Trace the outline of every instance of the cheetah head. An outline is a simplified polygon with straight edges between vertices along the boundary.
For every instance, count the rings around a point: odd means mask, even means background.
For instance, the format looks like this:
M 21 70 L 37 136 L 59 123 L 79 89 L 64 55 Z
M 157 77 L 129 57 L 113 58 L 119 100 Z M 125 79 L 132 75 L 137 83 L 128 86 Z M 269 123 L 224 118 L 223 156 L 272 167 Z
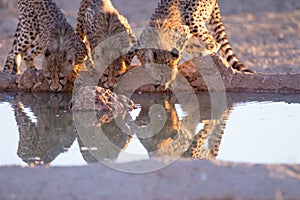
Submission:
M 71 51 L 66 51 L 68 50 L 61 51 L 56 49 L 46 48 L 44 52 L 44 61 L 43 65 L 44 69 L 44 75 L 46 78 L 49 84 L 52 91 L 59 91 L 63 90 L 70 77 L 74 74 L 73 73 L 75 62 L 75 53 Z

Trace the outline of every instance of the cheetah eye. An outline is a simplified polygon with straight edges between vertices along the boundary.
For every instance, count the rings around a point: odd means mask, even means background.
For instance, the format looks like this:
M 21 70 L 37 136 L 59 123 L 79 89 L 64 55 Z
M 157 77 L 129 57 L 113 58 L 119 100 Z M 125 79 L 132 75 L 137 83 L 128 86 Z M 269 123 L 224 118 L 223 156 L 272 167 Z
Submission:
M 46 76 L 48 77 L 45 78 L 49 81 L 51 81 L 51 77 Z
M 61 76 L 63 77 L 59 77 L 59 79 L 60 81 L 65 79 L 66 76 Z

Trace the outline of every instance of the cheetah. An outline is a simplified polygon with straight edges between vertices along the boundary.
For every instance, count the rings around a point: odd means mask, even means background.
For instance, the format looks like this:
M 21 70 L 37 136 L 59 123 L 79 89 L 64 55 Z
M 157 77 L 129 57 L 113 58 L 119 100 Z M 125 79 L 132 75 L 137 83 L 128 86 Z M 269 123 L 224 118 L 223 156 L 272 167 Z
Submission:
M 160 7 L 156 9 L 154 15 L 158 12 L 160 16 L 156 18 L 152 17 L 149 24 L 149 28 L 145 28 L 142 33 L 137 43 L 136 47 L 134 47 L 135 53 L 140 61 L 142 65 L 157 64 L 166 66 L 171 67 L 171 72 L 169 77 L 167 74 L 153 74 L 153 76 L 161 77 L 161 82 L 154 83 L 156 88 L 160 85 L 165 91 L 169 86 L 175 79 L 178 71 L 178 65 L 181 58 L 182 53 L 190 40 L 192 36 L 188 26 L 182 23 L 179 19 L 181 18 L 180 13 L 178 9 L 178 1 L 168 7 L 166 7 L 162 10 L 159 9 Z
M 74 77 L 74 73 L 76 73 L 76 66 L 83 63 L 87 54 L 87 50 L 84 44 L 77 38 L 74 30 L 71 25 L 67 22 L 66 18 L 53 0 L 32 0 L 28 1 L 24 0 L 18 0 L 17 3 L 18 4 L 19 20 L 16 31 L 12 49 L 8 55 L 4 66 L 3 71 L 8 73 L 15 74 L 20 73 L 20 67 L 21 57 L 24 59 L 26 67 L 30 70 L 35 70 L 34 59 L 38 54 L 43 54 L 43 61 L 44 75 L 48 82 L 52 91 L 59 91 L 63 90 L 64 86 L 68 81 L 70 77 Z
M 82 41 L 86 42 L 87 47 L 92 53 L 98 44 L 102 43 L 104 47 L 100 53 L 102 57 L 106 59 L 108 66 L 105 70 L 102 77 L 100 78 L 99 85 L 108 89 L 112 89 L 116 86 L 118 78 L 127 71 L 134 56 L 126 56 L 127 50 L 131 46 L 136 43 L 136 38 L 126 18 L 120 14 L 116 8 L 113 5 L 110 0 L 81 0 L 80 7 L 78 14 L 76 30 L 76 34 Z
M 238 60 L 231 47 L 227 38 L 224 26 L 223 25 L 217 0 L 161 0 L 151 17 L 149 25 L 150 27 L 154 27 L 175 30 L 179 27 L 184 28 L 188 27 L 190 34 L 204 45 L 205 49 L 200 55 L 208 55 L 219 52 L 220 49 L 223 57 L 235 71 L 254 73 Z M 186 52 L 192 51 L 192 43 L 184 46 Z M 170 59 L 178 60 L 179 56 L 175 54 L 170 54 Z M 152 56 L 152 60 L 154 60 L 159 59 L 159 56 Z M 188 35 L 187 31 L 183 31 L 184 35 Z M 171 61 L 166 59 L 164 62 L 168 63 Z M 176 66 L 173 67 L 176 72 Z M 175 78 L 173 74 L 173 79 Z M 183 33 L 179 31 L 179 33 Z M 148 53 L 148 55 L 152 55 Z

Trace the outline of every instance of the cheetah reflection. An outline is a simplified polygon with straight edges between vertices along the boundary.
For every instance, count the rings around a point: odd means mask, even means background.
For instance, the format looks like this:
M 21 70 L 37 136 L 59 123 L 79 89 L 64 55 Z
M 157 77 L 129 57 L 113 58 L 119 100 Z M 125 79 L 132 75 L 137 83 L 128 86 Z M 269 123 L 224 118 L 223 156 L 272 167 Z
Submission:
M 76 139 L 76 133 L 72 113 L 67 111 L 66 108 L 70 100 L 70 96 L 61 94 L 57 95 L 41 94 L 17 94 L 14 104 L 14 111 L 19 131 L 19 140 L 17 154 L 22 160 L 30 166 L 41 165 L 48 165 L 60 154 L 68 150 Z
M 174 105 L 178 104 L 174 95 L 167 94 L 152 101 L 153 102 L 163 105 L 167 114 L 167 120 L 164 128 L 158 133 L 152 137 L 148 138 L 140 138 L 141 142 L 148 152 L 150 157 L 155 157 L 166 158 L 181 155 L 186 158 L 201 159 L 214 159 L 218 156 L 219 149 L 227 118 L 230 112 L 230 108 L 224 111 L 215 119 L 210 119 L 209 112 L 204 111 L 211 108 L 204 106 L 201 116 L 200 123 L 204 127 L 196 134 L 190 131 L 189 124 L 182 124 L 179 118 L 178 113 Z M 149 106 L 146 105 L 142 110 L 136 121 L 142 125 L 145 125 L 149 120 L 148 116 Z M 188 147 L 184 149 L 183 147 Z
M 95 163 L 101 161 L 116 161 L 119 155 L 127 146 L 131 140 L 132 136 L 123 132 L 117 125 L 113 119 L 109 122 L 107 121 L 103 122 L 101 127 L 103 131 L 103 135 L 98 131 L 86 130 L 89 135 L 88 137 L 78 137 L 77 141 L 80 147 L 80 151 L 84 159 L 87 163 Z M 100 128 L 98 127 L 94 127 L 95 129 Z
M 100 160 L 95 158 L 95 154 L 98 158 L 103 157 L 106 159 L 115 160 L 122 149 L 126 147 L 130 140 L 131 136 L 123 133 L 113 120 L 113 116 L 108 114 L 106 115 L 97 115 L 100 124 L 106 135 L 97 134 L 97 133 L 88 135 L 89 141 L 82 142 L 82 140 L 78 135 L 74 121 L 74 115 L 68 108 L 70 104 L 71 94 L 54 94 L 38 93 L 34 94 L 20 93 L 15 96 L 15 97 L 12 103 L 19 132 L 19 140 L 17 154 L 22 160 L 30 166 L 50 165 L 58 155 L 67 151 L 77 139 L 83 159 L 88 163 L 97 162 Z M 92 133 L 92 129 L 98 130 L 96 126 L 91 126 L 86 129 L 86 133 Z M 115 146 L 112 147 L 106 146 L 106 142 L 112 142 Z M 93 146 L 84 146 L 87 143 Z
M 209 114 L 204 114 L 199 121 L 203 128 L 199 130 L 197 134 L 190 131 L 189 124 L 182 124 L 175 107 L 177 103 L 174 95 L 166 94 L 152 94 L 148 96 L 133 95 L 132 99 L 137 104 L 141 104 L 141 111 L 133 123 L 141 127 L 146 126 L 150 123 L 149 111 L 152 104 L 159 104 L 163 106 L 166 112 L 167 118 L 163 128 L 156 134 L 151 137 L 139 137 L 137 133 L 137 137 L 147 151 L 150 158 L 174 158 L 182 156 L 182 157 L 196 159 L 215 159 L 218 154 L 225 126 L 231 107 L 221 112 L 218 118 L 212 119 Z M 84 158 L 88 163 L 92 163 L 100 161 L 116 161 L 120 153 L 125 151 L 133 136 L 138 131 L 132 131 L 131 135 L 122 131 L 118 124 L 112 119 L 108 122 L 102 123 L 101 125 L 103 133 L 92 131 L 86 129 L 89 133 L 91 139 L 84 139 L 86 141 L 78 140 Z M 209 107 L 204 106 L 202 113 L 209 113 Z M 123 116 L 122 118 L 132 120 L 131 117 L 128 117 L 128 113 L 123 113 L 123 115 L 127 115 L 127 118 Z
M 88 163 L 92 163 L 104 160 L 116 161 L 120 153 L 126 149 L 133 136 L 132 134 L 125 133 L 110 115 L 111 119 L 102 116 L 94 126 L 90 126 L 85 129 L 88 134 L 84 139 L 76 131 L 76 127 L 73 118 L 73 113 L 67 109 L 71 96 L 66 94 L 58 94 L 54 95 L 44 94 L 20 94 L 16 95 L 14 102 L 14 111 L 19 131 L 19 143 L 17 153 L 20 158 L 30 166 L 41 165 L 50 165 L 59 154 L 66 152 L 77 139 L 83 159 Z M 137 137 L 141 143 L 148 152 L 149 157 L 153 158 L 156 157 L 165 158 L 182 156 L 186 158 L 201 159 L 214 159 L 217 157 L 226 121 L 230 112 L 231 107 L 223 111 L 219 118 L 211 119 L 207 111 L 203 110 L 199 122 L 203 128 L 196 134 L 188 128 L 189 124 L 183 125 L 176 110 L 177 101 L 174 95 L 168 94 L 163 94 L 153 95 L 146 96 L 133 95 L 133 99 L 136 103 L 141 105 L 141 111 L 133 123 L 139 126 L 145 126 L 150 123 L 149 110 L 152 104 L 161 104 L 165 108 L 167 118 L 163 128 L 156 134 L 151 137 Z M 127 111 L 118 115 L 126 121 L 132 119 Z M 103 134 L 98 131 L 99 127 L 103 129 Z M 28 115 L 30 109 L 33 116 Z

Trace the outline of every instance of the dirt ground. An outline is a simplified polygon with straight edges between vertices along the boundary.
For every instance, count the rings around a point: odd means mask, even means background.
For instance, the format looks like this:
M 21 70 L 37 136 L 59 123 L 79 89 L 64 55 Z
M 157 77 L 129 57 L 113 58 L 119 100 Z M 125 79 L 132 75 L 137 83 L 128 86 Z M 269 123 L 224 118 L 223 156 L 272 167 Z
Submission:
M 229 39 L 238 58 L 243 62 L 251 69 L 258 72 L 275 72 L 279 73 L 286 72 L 300 72 L 300 1 L 296 0 L 283 1 L 279 0 L 223 0 L 219 3 L 221 9 L 223 20 Z M 146 26 L 153 10 L 156 7 L 158 0 L 129 0 L 125 2 L 118 0 L 113 0 L 113 2 L 122 15 L 128 18 L 130 23 L 133 28 L 142 28 Z M 10 13 L 7 8 L 3 7 L 0 10 L 0 66 L 3 66 L 7 54 L 11 47 L 13 37 L 17 22 L 17 13 Z M 74 27 L 76 23 L 76 16 L 79 6 L 80 0 L 70 0 L 72 1 L 57 0 L 59 7 L 61 7 Z
M 64 200 L 114 199 L 131 200 L 158 200 L 162 199 L 167 200 L 275 200 L 295 200 L 300 199 L 300 193 L 299 189 L 300 183 L 300 170 L 299 166 L 237 164 L 212 161 L 201 161 L 179 161 L 165 168 L 152 172 L 140 174 L 132 174 L 116 171 L 103 165 L 97 166 L 76 167 L 62 168 L 64 167 L 38 168 L 0 167 L 0 199 L 11 200 L 9 199 L 36 200 L 42 199 L 47 200 L 57 199 Z M 137 162 L 129 165 L 125 164 L 119 164 L 119 167 L 128 168 L 139 168 L 159 164 L 153 160 L 144 162 Z

